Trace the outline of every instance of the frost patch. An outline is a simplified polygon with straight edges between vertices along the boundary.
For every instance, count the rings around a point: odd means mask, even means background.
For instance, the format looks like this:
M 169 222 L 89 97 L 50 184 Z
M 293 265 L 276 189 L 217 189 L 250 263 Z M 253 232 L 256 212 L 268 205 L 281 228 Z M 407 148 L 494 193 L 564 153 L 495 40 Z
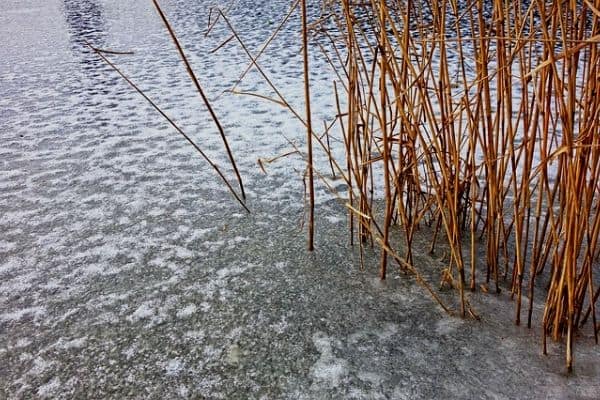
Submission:
M 119 269 L 114 267 L 107 267 L 103 264 L 89 264 L 89 265 L 81 269 L 83 275 L 87 277 L 98 276 L 102 276 L 113 275 L 119 273 Z
M 190 259 L 194 257 L 194 252 L 193 252 L 186 248 L 182 247 L 177 247 L 174 252 L 176 257 L 182 259 Z
M 33 272 L 25 274 L 20 274 L 14 278 L 6 282 L 3 282 L 0 288 L 0 293 L 4 293 L 11 294 L 23 292 L 29 290 L 33 287 L 33 282 L 40 278 L 37 272 Z
M 283 334 L 289 327 L 289 325 L 285 316 L 282 316 L 279 321 L 279 322 L 272 324 L 271 325 L 271 329 L 278 334 Z
M 247 237 L 237 236 L 229 240 L 228 244 L 227 249 L 231 249 L 236 247 L 237 245 L 241 243 L 248 242 L 249 240 L 249 238 Z
M 333 215 L 326 215 L 325 218 L 328 222 L 335 225 L 340 223 L 346 221 L 346 218 Z
M 228 268 L 223 268 L 217 271 L 217 276 L 219 280 L 223 280 L 223 279 L 241 274 L 247 270 L 252 266 L 250 265 L 244 267 L 238 266 L 236 266 Z
M 55 377 L 53 379 L 38 388 L 37 395 L 41 398 L 51 398 L 61 386 L 61 382 L 59 378 Z
M 134 313 L 129 316 L 128 319 L 133 322 L 152 317 L 154 314 L 154 308 L 145 303 L 138 307 Z
M 380 386 L 382 384 L 383 380 L 382 376 L 376 373 L 372 372 L 364 371 L 360 371 L 358 374 L 358 378 L 364 382 L 369 382 L 372 386 L 376 387 Z
M 198 240 L 203 239 L 203 238 L 214 230 L 214 228 L 207 228 L 203 229 L 201 228 L 197 228 L 192 232 L 190 236 L 190 240 Z
M 164 210 L 161 208 L 155 207 L 153 208 L 147 212 L 147 216 L 148 215 L 152 217 L 156 217 L 160 216 L 164 214 Z
M 30 339 L 26 338 L 21 338 L 19 339 L 18 339 L 15 345 L 16 348 L 23 348 L 29 346 L 32 342 Z
M 44 360 L 44 359 L 40 357 L 36 357 L 33 362 L 33 365 L 29 371 L 30 374 L 35 376 L 43 374 L 46 371 L 53 367 L 55 363 L 51 361 Z
M 178 388 L 178 395 L 183 398 L 188 398 L 189 396 L 189 390 L 186 386 L 182 385 Z
M 449 335 L 453 333 L 459 329 L 463 325 L 460 321 L 450 318 L 443 318 L 436 323 L 436 333 L 439 335 Z
M 278 262 L 273 266 L 280 271 L 286 269 L 288 265 L 288 263 L 284 262 Z
M 31 307 L 18 310 L 0 315 L 0 321 L 4 322 L 9 321 L 19 321 L 26 316 L 32 316 L 36 320 L 46 315 L 46 308 L 37 306 L 38 307 Z
M 8 273 L 21 268 L 23 264 L 21 260 L 15 257 L 10 257 L 4 261 L 0 267 L 0 273 Z
M 196 312 L 197 308 L 198 307 L 194 304 L 190 304 L 185 307 L 177 312 L 177 314 L 176 314 L 178 318 L 188 318 Z
M 197 341 L 201 341 L 204 339 L 205 335 L 204 331 L 192 330 L 194 331 L 189 331 L 185 332 L 184 337 L 185 338 L 189 340 Z
M 313 335 L 312 339 L 315 346 L 321 354 L 319 360 L 315 363 L 311 369 L 311 374 L 315 377 L 317 381 L 324 383 L 329 387 L 338 387 L 341 381 L 347 374 L 347 361 L 343 359 L 334 356 L 332 352 L 332 346 L 331 339 L 321 332 L 318 332 Z
M 383 329 L 377 331 L 377 335 L 380 339 L 385 340 L 389 339 L 393 336 L 398 332 L 398 326 L 392 323 L 388 323 L 384 325 Z
M 217 241 L 208 241 L 204 243 L 206 247 L 207 247 L 209 252 L 215 252 L 222 248 L 225 244 L 225 241 L 223 240 L 219 240 Z
M 16 248 L 16 244 L 14 242 L 10 242 L 6 240 L 0 240 L 0 252 L 8 252 L 13 250 Z
M 169 360 L 165 367 L 165 371 L 167 376 L 174 376 L 178 375 L 183 368 L 183 364 L 178 358 Z
M 127 348 L 128 349 L 123 350 L 121 354 L 125 356 L 127 360 L 131 359 L 135 354 L 137 351 L 137 346 L 135 345 L 133 345 Z
M 76 338 L 68 341 L 63 338 L 59 339 L 58 343 L 56 345 L 57 348 L 65 350 L 74 349 L 78 349 L 83 347 L 87 341 L 87 337 L 83 337 L 79 338 Z

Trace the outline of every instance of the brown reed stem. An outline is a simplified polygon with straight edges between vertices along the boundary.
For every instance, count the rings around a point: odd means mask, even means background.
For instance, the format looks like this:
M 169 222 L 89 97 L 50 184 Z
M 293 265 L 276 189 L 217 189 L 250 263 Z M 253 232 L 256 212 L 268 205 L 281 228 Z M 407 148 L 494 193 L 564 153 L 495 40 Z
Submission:
M 185 54 L 175 33 L 167 19 L 157 0 L 152 0 L 155 7 L 159 15 L 168 31 L 170 36 L 176 47 L 181 59 L 184 63 L 186 70 L 209 112 L 210 115 L 218 130 L 223 142 L 229 159 L 237 179 L 241 192 L 241 198 L 246 199 L 245 193 L 241 176 L 239 172 L 223 128 L 219 120 L 201 86 Z
M 313 156 L 312 139 L 312 127 L 310 101 L 310 91 L 308 49 L 307 19 L 306 4 L 306 0 L 301 0 L 302 37 L 304 76 L 304 89 L 306 112 L 307 144 L 307 155 L 308 157 L 307 164 L 309 183 L 308 182 L 309 196 L 309 213 L 308 236 L 308 250 L 313 252 L 314 246 L 314 210 L 315 206 L 314 189 Z

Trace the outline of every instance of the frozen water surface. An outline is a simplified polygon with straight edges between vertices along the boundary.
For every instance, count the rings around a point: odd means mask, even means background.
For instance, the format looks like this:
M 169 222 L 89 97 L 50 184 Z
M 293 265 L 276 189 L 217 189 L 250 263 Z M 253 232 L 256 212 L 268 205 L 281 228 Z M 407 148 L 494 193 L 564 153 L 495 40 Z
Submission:
M 302 144 L 303 128 L 287 112 L 270 103 L 247 97 L 218 94 L 229 88 L 248 63 L 243 51 L 232 42 L 213 55 L 209 52 L 230 35 L 221 23 L 205 38 L 209 2 L 168 0 L 162 2 L 225 128 L 246 184 L 252 215 L 248 215 L 235 203 L 208 165 L 131 89 L 82 45 L 84 40 L 105 48 L 136 51 L 134 55 L 110 57 L 149 94 L 231 175 L 219 138 L 149 1 L 86 0 L 4 0 L 0 6 L 0 216 L 0 399 L 134 398 L 145 399 L 184 398 L 239 399 L 254 398 L 372 398 L 600 398 L 599 350 L 588 336 L 578 340 L 574 375 L 564 376 L 562 346 L 552 345 L 549 357 L 540 356 L 539 331 L 511 325 L 508 295 L 476 297 L 470 299 L 484 318 L 479 322 L 449 318 L 407 277 L 401 275 L 380 283 L 373 268 L 362 271 L 346 236 L 344 210 L 320 188 L 318 195 L 317 251 L 309 255 L 300 226 L 302 215 L 302 160 L 294 155 L 267 166 L 267 176 L 258 168 L 257 157 L 269 158 L 291 150 L 287 139 Z M 302 90 L 297 17 L 265 55 L 265 71 L 301 110 Z M 250 49 L 257 50 L 290 5 L 277 0 L 265 2 L 237 1 L 229 13 Z M 313 58 L 314 121 L 320 121 L 331 113 L 331 74 L 322 60 Z M 255 70 L 239 89 L 270 94 Z M 375 254 L 368 255 L 368 265 L 376 265 Z

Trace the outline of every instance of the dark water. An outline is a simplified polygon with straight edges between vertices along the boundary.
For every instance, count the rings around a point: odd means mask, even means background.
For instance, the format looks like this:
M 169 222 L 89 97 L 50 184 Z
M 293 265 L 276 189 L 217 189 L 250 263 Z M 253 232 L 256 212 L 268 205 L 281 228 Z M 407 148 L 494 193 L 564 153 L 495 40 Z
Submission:
M 568 379 L 562 375 L 562 349 L 557 345 L 550 357 L 540 357 L 536 332 L 511 327 L 509 320 L 464 321 L 446 316 L 407 277 L 399 276 L 380 284 L 374 270 L 360 271 L 345 233 L 344 210 L 321 189 L 318 194 L 317 252 L 305 252 L 305 236 L 299 227 L 302 216 L 302 159 L 292 156 L 269 166 L 267 176 L 258 169 L 257 157 L 274 157 L 291 149 L 286 139 L 302 143 L 304 128 L 285 111 L 270 103 L 246 97 L 219 94 L 233 84 L 248 62 L 240 47 L 230 44 L 214 55 L 209 52 L 230 35 L 222 23 L 207 37 L 208 2 L 167 0 L 162 2 L 225 128 L 246 184 L 252 215 L 247 215 L 232 199 L 216 175 L 191 147 L 112 71 L 84 46 L 85 41 L 104 48 L 135 51 L 135 55 L 110 57 L 180 124 L 231 177 L 216 129 L 192 87 L 150 1 L 7 1 L 0 7 L 0 261 L 0 398 L 245 398 L 513 398 L 523 396 L 545 398 L 598 398 L 598 350 L 583 340 L 576 361 L 576 374 Z M 266 54 L 264 68 L 301 111 L 302 89 L 297 17 Z M 263 42 L 290 5 L 282 1 L 260 2 L 240 1 L 230 11 L 231 19 L 253 51 Z M 315 56 L 315 121 L 331 114 L 331 71 Z M 269 89 L 254 70 L 239 89 L 269 94 Z M 481 307 L 491 313 L 511 307 L 506 297 L 480 299 Z

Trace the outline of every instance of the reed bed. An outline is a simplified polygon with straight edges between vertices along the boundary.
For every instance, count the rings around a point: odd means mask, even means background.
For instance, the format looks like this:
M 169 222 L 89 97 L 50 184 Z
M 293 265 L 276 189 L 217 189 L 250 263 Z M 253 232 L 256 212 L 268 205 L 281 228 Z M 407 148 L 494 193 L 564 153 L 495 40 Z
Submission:
M 305 0 L 292 2 L 289 13 L 254 57 L 223 13 L 219 12 L 250 59 L 249 68 L 256 68 L 276 95 L 276 99 L 253 94 L 287 108 L 307 127 L 307 151 L 292 143 L 295 151 L 306 159 L 309 197 L 309 249 L 313 248 L 313 174 L 331 189 L 328 179 L 313 164 L 313 141 L 328 158 L 333 177 L 344 179 L 349 195 L 340 196 L 348 208 L 350 240 L 360 246 L 361 260 L 365 246 L 377 246 L 381 249 L 380 277 L 385 280 L 391 262 L 412 275 L 448 313 L 479 318 L 468 302 L 468 291 L 500 292 L 507 285 L 515 304 L 514 321 L 531 327 L 535 302 L 545 301 L 541 324 L 544 354 L 548 336 L 557 341 L 566 338 L 566 367 L 573 369 L 573 342 L 578 331 L 588 324 L 598 342 L 596 307 L 600 293 L 597 276 L 600 254 L 600 115 L 599 84 L 600 2 L 580 1 L 549 2 L 458 0 L 323 1 L 320 15 L 308 25 Z M 301 16 L 306 104 L 306 116 L 293 108 L 261 68 L 258 59 L 297 8 Z M 336 74 L 333 97 L 338 110 L 321 133 L 311 124 L 308 48 L 318 47 Z M 450 250 L 448 265 L 440 272 L 441 284 L 458 290 L 458 311 L 444 303 L 413 258 L 415 235 L 426 225 L 431 227 L 431 253 L 442 240 Z M 334 158 L 329 136 L 334 124 L 339 131 L 345 159 Z M 392 245 L 391 232 L 402 231 L 403 246 Z M 313 46 L 308 45 L 307 24 L 310 32 Z
M 514 320 L 518 326 L 524 319 L 531 328 L 534 302 L 546 302 L 541 323 L 546 353 L 546 338 L 566 339 L 566 366 L 570 370 L 573 364 L 573 343 L 577 332 L 589 322 L 597 343 L 599 326 L 596 320 L 596 307 L 600 291 L 596 274 L 599 267 L 600 201 L 600 59 L 597 48 L 600 41 L 600 2 L 484 1 L 429 0 L 375 1 L 357 2 L 345 0 L 323 3 L 322 15 L 312 25 L 313 37 L 340 78 L 336 85 L 337 115 L 346 154 L 341 173 L 349 188 L 348 205 L 351 234 L 361 245 L 376 242 L 381 248 L 380 278 L 385 279 L 391 258 L 402 268 L 419 273 L 413 261 L 413 240 L 422 225 L 432 225 L 431 252 L 442 239 L 451 250 L 448 265 L 441 273 L 441 281 L 458 289 L 460 316 L 474 315 L 465 292 L 479 290 L 499 293 L 506 284 L 515 303 Z M 403 230 L 403 252 L 390 246 L 390 229 Z M 417 276 L 430 292 L 432 287 Z M 379 199 L 384 207 L 375 207 Z
M 306 151 L 291 141 L 293 152 L 306 160 L 309 197 L 309 250 L 314 246 L 314 176 L 332 190 L 329 180 L 313 164 L 313 150 L 326 155 L 332 177 L 344 180 L 348 195 L 339 195 L 348 209 L 350 242 L 360 247 L 361 260 L 365 246 L 377 246 L 381 251 L 379 274 L 384 280 L 393 266 L 411 274 L 448 313 L 477 318 L 468 298 L 468 291 L 498 292 L 507 287 L 514 302 L 514 323 L 533 327 L 534 304 L 544 303 L 539 323 L 543 333 L 543 352 L 547 352 L 547 336 L 556 341 L 566 340 L 566 369 L 573 369 L 573 340 L 584 327 L 589 327 L 597 343 L 600 326 L 595 315 L 600 289 L 597 273 L 600 265 L 600 76 L 600 0 L 560 1 L 407 0 L 375 1 L 324 0 L 320 15 L 308 22 L 306 0 L 295 0 L 280 24 L 255 55 L 250 51 L 223 10 L 211 9 L 207 34 L 221 21 L 232 33 L 214 52 L 233 41 L 242 48 L 250 62 L 238 82 L 254 67 L 274 93 L 274 97 L 236 91 L 237 83 L 230 92 L 251 95 L 284 107 L 307 128 Z M 304 68 L 305 115 L 294 109 L 262 68 L 258 60 L 275 37 L 282 33 L 296 11 L 301 16 L 301 40 Z M 337 76 L 332 95 L 338 111 L 320 133 L 311 121 L 309 52 L 318 48 Z M 436 285 L 414 261 L 415 239 L 428 226 L 431 253 L 443 242 L 449 250 L 448 264 L 439 272 L 441 284 L 457 289 L 457 310 L 440 299 Z M 223 130 L 190 66 L 174 32 L 157 2 L 153 1 L 194 84 L 220 132 L 241 190 L 241 199 L 217 167 L 217 172 L 240 203 L 245 207 L 243 186 Z M 342 146 L 343 159 L 336 158 L 332 146 Z M 400 231 L 403 242 L 401 246 L 390 237 Z M 340 140 L 329 141 L 336 132 Z M 102 51 L 93 49 L 104 59 Z

